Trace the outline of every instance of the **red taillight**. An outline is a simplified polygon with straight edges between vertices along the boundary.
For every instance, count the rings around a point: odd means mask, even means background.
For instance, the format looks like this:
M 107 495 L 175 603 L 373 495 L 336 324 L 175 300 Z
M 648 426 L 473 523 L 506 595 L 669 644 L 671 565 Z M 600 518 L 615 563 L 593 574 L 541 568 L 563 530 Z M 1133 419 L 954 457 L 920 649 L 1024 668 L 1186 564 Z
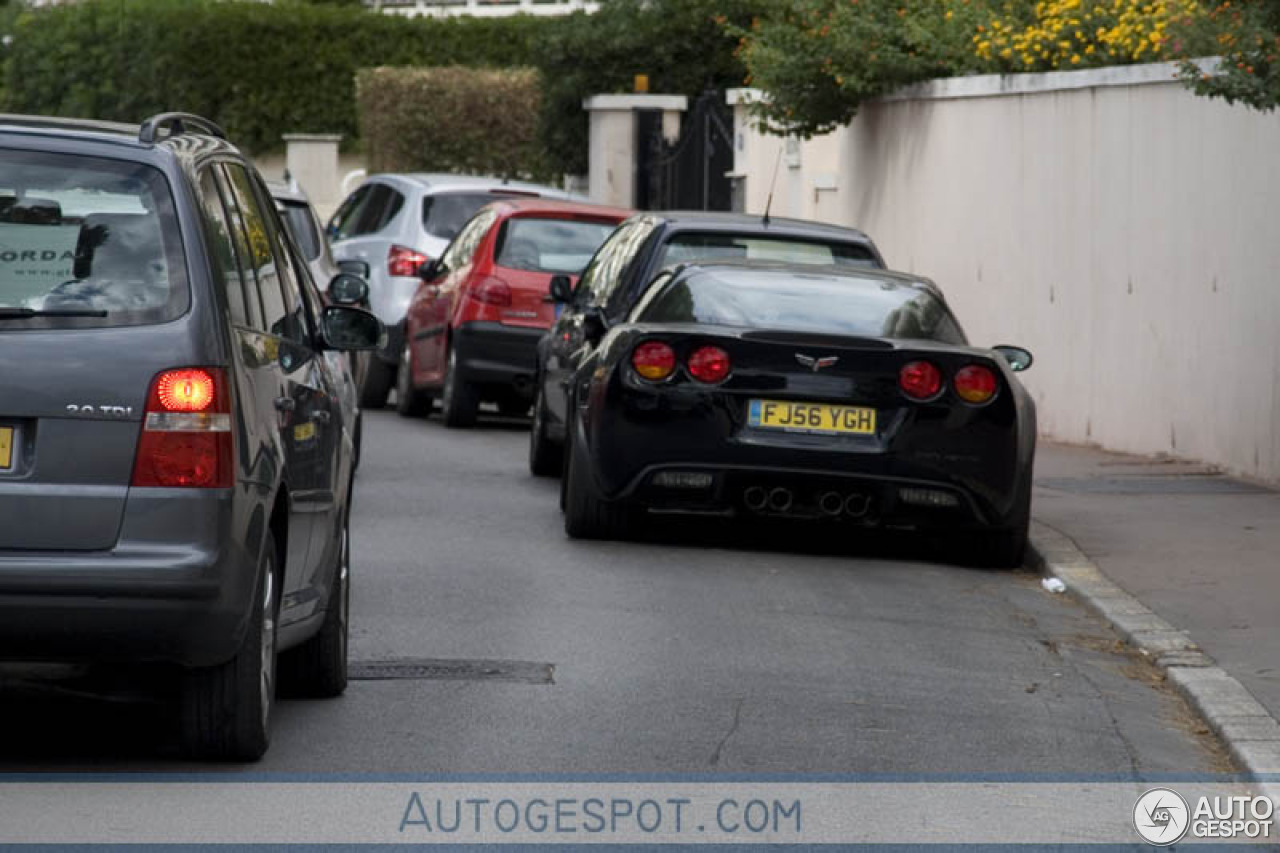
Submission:
M 942 376 L 940 370 L 930 362 L 924 361 L 913 361 L 900 368 L 899 383 L 901 389 L 907 396 L 917 400 L 928 400 L 938 395 L 942 388 Z
M 674 370 L 676 362 L 675 354 L 671 347 L 665 343 L 657 341 L 651 341 L 640 344 L 632 353 L 632 367 L 643 378 L 650 381 L 660 381 L 671 375 Z
M 731 369 L 731 361 L 728 353 L 718 347 L 712 346 L 703 346 L 694 351 L 689 357 L 687 363 L 689 373 L 696 379 L 705 383 L 718 383 L 727 377 Z
M 133 487 L 228 488 L 233 485 L 233 451 L 230 409 L 224 370 L 216 368 L 187 368 L 165 371 L 156 377 L 149 391 L 132 480 Z
M 427 256 L 412 249 L 392 244 L 388 256 L 388 271 L 391 276 L 417 276 L 419 267 L 428 260 Z
M 979 405 L 990 401 L 995 395 L 998 388 L 998 381 L 993 371 L 986 367 L 979 365 L 968 365 L 957 372 L 953 381 L 953 386 L 958 396 L 963 400 L 969 403 Z
M 504 307 L 512 305 L 512 292 L 510 286 L 499 279 L 490 278 L 470 290 L 468 294 L 471 298 L 485 304 Z

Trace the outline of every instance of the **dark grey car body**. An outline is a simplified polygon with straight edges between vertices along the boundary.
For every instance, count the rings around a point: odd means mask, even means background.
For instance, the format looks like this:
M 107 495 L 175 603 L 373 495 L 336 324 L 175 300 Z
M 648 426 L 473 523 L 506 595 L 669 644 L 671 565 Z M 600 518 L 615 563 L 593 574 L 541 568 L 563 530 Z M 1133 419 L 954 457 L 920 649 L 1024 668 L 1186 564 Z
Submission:
M 215 667 L 234 658 L 254 624 L 256 598 L 262 597 L 262 565 L 275 565 L 275 650 L 300 645 L 320 629 L 340 575 L 345 578 L 345 534 L 352 479 L 352 406 L 342 406 L 344 359 L 325 358 L 320 306 L 304 260 L 282 227 L 268 193 L 249 161 L 216 133 L 182 131 L 146 138 L 136 127 L 0 116 L 0 191 L 22 200 L 22 162 L 129 164 L 168 187 L 179 250 L 167 267 L 168 286 L 185 290 L 181 310 L 159 322 L 114 324 L 109 318 L 0 318 L 0 426 L 14 430 L 12 465 L 0 473 L 0 659 L 176 664 L 188 668 Z M 160 372 L 196 366 L 222 372 L 229 396 L 234 477 L 227 488 L 142 488 L 131 484 L 150 387 Z M 274 541 L 276 558 L 264 563 L 264 550 Z M 269 305 L 287 312 L 272 325 Z M 231 267 L 217 253 L 236 250 Z M 231 756 L 256 750 L 226 749 Z

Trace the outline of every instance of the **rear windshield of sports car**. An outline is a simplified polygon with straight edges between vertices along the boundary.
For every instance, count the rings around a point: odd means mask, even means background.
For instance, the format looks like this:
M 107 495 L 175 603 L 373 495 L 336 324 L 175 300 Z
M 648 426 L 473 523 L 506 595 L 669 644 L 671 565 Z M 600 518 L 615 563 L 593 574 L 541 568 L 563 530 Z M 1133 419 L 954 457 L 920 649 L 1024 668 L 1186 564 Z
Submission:
M 879 262 L 869 246 L 857 243 L 833 242 L 786 235 L 764 236 L 757 234 L 736 235 L 731 233 L 699 232 L 675 233 L 663 248 L 658 266 L 663 267 L 680 263 L 715 261 L 766 261 L 790 263 L 863 267 L 880 267 Z
M 658 279 L 632 315 L 634 321 L 645 323 L 688 323 L 849 336 L 938 341 L 958 345 L 966 344 L 965 336 L 946 304 L 925 288 L 880 279 L 798 270 L 737 269 L 692 270 L 665 281 Z
M 102 158 L 0 149 L 0 330 L 125 326 L 166 322 L 184 313 L 190 299 L 173 198 L 163 173 L 149 166 Z
M 580 273 L 617 224 L 611 222 L 527 217 L 515 217 L 504 223 L 495 252 L 495 264 L 506 268 L 537 272 L 575 274 Z

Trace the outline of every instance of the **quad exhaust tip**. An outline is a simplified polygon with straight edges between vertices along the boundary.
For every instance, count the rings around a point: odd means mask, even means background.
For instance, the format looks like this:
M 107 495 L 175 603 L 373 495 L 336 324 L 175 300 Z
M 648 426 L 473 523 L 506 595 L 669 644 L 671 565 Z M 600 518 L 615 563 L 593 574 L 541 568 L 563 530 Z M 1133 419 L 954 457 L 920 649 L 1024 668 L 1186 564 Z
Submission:
M 744 495 L 744 502 L 748 509 L 757 512 L 762 511 L 768 505 L 768 494 L 765 489 L 759 486 L 752 486 L 745 490 Z
M 844 501 L 843 508 L 846 515 L 853 518 L 859 518 L 866 515 L 870 507 L 870 498 L 866 495 L 854 493 L 848 496 Z
M 819 508 L 825 515 L 834 517 L 841 514 L 845 501 L 839 493 L 832 491 L 824 493 L 820 497 L 818 503 Z
M 778 512 L 785 512 L 791 508 L 793 500 L 793 496 L 791 490 L 779 487 L 773 489 L 768 496 L 768 504 L 771 509 Z

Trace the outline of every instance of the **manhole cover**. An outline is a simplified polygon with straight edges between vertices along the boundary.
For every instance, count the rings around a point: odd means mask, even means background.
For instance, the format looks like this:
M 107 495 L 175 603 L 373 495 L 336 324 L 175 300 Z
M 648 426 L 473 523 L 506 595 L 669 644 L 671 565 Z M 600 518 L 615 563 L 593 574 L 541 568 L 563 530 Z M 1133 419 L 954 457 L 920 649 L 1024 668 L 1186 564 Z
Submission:
M 479 680 L 513 682 L 536 684 L 553 684 L 554 664 L 520 661 L 437 659 L 390 659 L 351 661 L 348 666 L 348 678 L 352 680 Z
M 1036 486 L 1062 492 L 1085 494 L 1157 494 L 1180 495 L 1225 494 L 1268 494 L 1272 491 L 1261 486 L 1220 476 L 1135 476 L 1131 477 L 1095 478 L 1042 478 L 1035 481 Z

